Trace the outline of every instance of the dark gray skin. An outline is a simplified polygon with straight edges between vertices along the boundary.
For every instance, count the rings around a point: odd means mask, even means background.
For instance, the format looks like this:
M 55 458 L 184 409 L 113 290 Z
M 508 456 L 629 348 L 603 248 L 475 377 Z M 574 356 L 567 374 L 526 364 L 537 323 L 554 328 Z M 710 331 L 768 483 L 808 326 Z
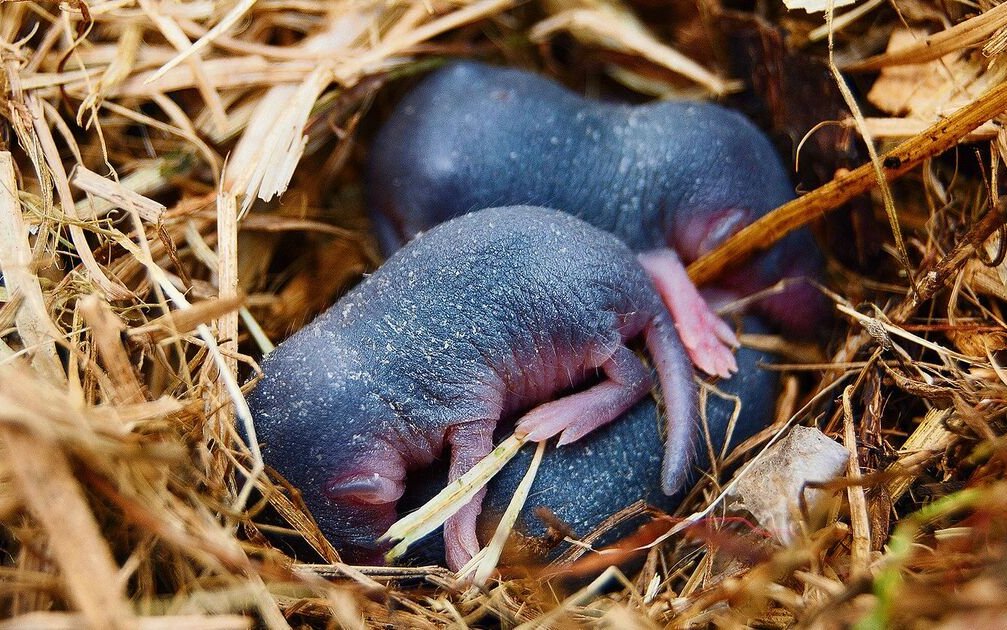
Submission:
M 584 536 L 617 511 L 639 500 L 668 512 L 673 512 L 684 497 L 685 489 L 670 496 L 660 490 L 660 465 L 663 454 L 660 413 L 652 397 L 648 396 L 617 420 L 599 429 L 578 442 L 559 449 L 548 447 L 540 465 L 532 490 L 515 526 L 516 531 L 527 536 L 540 537 L 546 533 L 546 524 L 535 513 L 535 507 L 545 507 L 570 528 L 576 536 Z M 774 355 L 743 347 L 737 353 L 739 372 L 729 379 L 716 382 L 717 389 L 740 398 L 741 410 L 733 428 L 729 425 L 735 409 L 733 402 L 711 394 L 707 397 L 705 422 L 714 454 L 718 457 L 768 426 L 772 422 L 778 380 L 776 372 L 760 367 L 776 362 Z M 490 482 L 479 520 L 479 537 L 484 544 L 488 542 L 499 519 L 528 469 L 534 449 L 526 447 Z M 404 511 L 422 504 L 444 486 L 444 475 L 416 475 L 401 503 Z M 422 564 L 443 563 L 445 549 L 435 533 L 412 549 L 408 561 Z M 709 466 L 711 450 L 703 436 L 689 480 L 689 485 Z M 758 334 L 767 332 L 766 326 L 753 316 L 744 320 L 744 332 Z M 627 527 L 619 527 L 603 536 L 595 546 L 610 544 L 629 531 Z
M 528 204 L 562 209 L 616 235 L 637 252 L 674 251 L 687 265 L 741 228 L 794 197 L 792 187 L 780 161 L 766 137 L 743 116 L 713 104 L 700 102 L 657 102 L 636 106 L 588 100 L 549 80 L 529 72 L 471 62 L 455 62 L 433 73 L 404 98 L 373 143 L 367 189 L 382 247 L 389 254 L 418 233 L 448 219 L 479 208 L 509 204 Z M 720 278 L 716 287 L 744 296 L 761 290 L 787 277 L 819 277 L 823 262 L 807 230 L 790 234 L 770 250 Z M 794 333 L 812 333 L 827 309 L 822 296 L 806 283 L 795 283 L 784 293 L 761 301 L 756 309 Z M 674 296 L 664 295 L 670 309 L 679 321 Z M 688 347 L 691 336 L 682 332 Z
M 672 321 L 633 253 L 615 237 L 562 212 L 539 208 L 509 207 L 481 211 L 446 222 L 415 239 L 320 317 L 280 345 L 262 363 L 264 378 L 249 398 L 266 460 L 299 489 L 323 531 L 350 562 L 378 562 L 383 548 L 374 541 L 394 522 L 407 471 L 427 466 L 450 446 L 449 479 L 456 479 L 491 451 L 493 433 L 501 419 L 521 417 L 516 429 L 535 442 L 560 433 L 560 444 L 571 442 L 621 415 L 649 391 L 653 379 L 626 343 L 639 336 L 644 340 L 664 393 L 668 415 L 661 481 L 664 492 L 673 493 L 684 483 L 697 434 L 693 372 Z M 457 569 L 477 551 L 476 522 L 482 498 L 481 493 L 444 525 L 448 564 Z

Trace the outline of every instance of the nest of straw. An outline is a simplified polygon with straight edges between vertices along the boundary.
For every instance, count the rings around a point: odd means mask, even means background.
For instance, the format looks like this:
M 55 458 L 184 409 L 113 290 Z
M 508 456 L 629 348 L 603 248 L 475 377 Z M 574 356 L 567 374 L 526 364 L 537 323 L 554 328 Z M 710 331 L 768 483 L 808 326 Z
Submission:
M 833 14 L 789 11 L 771 1 L 754 10 L 704 1 L 688 7 L 609 0 L 476 0 L 452 3 L 405 0 L 174 2 L 155 0 L 0 2 L 0 57 L 4 87 L 0 120 L 0 517 L 2 523 L 1 626 L 191 628 L 597 624 L 614 625 L 904 626 L 985 624 L 1007 612 L 1007 486 L 1003 478 L 1007 372 L 998 362 L 1007 340 L 1002 308 L 1007 290 L 1001 175 L 1006 143 L 999 120 L 1007 108 L 1003 66 L 1007 5 L 869 1 Z M 360 196 L 360 164 L 374 129 L 415 76 L 443 58 L 468 56 L 542 69 L 579 89 L 756 100 L 761 125 L 801 147 L 803 195 L 689 268 L 698 282 L 790 229 L 812 222 L 830 260 L 829 292 L 839 314 L 831 339 L 811 347 L 773 341 L 788 357 L 775 425 L 731 455 L 737 462 L 752 457 L 782 426 L 816 424 L 851 450 L 846 476 L 828 487 L 837 507 L 786 545 L 770 544 L 730 519 L 714 518 L 649 550 L 643 568 L 629 575 L 611 567 L 579 590 L 557 581 L 501 577 L 476 590 L 458 585 L 443 568 L 357 568 L 343 564 L 300 506 L 296 493 L 265 470 L 256 448 L 241 437 L 251 422 L 241 387 L 256 371 L 255 358 L 318 313 L 377 262 Z M 259 514 L 268 503 L 320 557 L 319 564 L 299 564 L 274 547 Z M 725 479 L 704 480 L 680 510 L 685 515 L 710 505 Z

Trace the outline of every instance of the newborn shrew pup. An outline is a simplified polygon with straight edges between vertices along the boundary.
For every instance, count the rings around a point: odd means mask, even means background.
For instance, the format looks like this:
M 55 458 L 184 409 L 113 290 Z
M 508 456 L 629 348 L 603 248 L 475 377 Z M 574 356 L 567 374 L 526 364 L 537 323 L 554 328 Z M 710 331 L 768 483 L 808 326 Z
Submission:
M 534 207 L 505 207 L 480 211 L 443 224 L 416 238 L 324 314 L 283 343 L 263 361 L 264 378 L 249 398 L 267 461 L 298 488 L 324 531 L 351 562 L 379 562 L 381 548 L 375 541 L 394 521 L 407 470 L 426 466 L 450 447 L 449 480 L 455 480 L 491 451 L 494 429 L 502 419 L 518 418 L 517 430 L 538 441 L 560 434 L 560 444 L 569 443 L 618 417 L 647 393 L 652 385 L 650 373 L 626 343 L 641 336 L 655 367 L 668 411 L 661 481 L 665 493 L 675 492 L 685 480 L 696 431 L 696 391 L 691 367 L 670 317 L 635 255 L 619 239 L 566 213 Z M 449 567 L 460 568 L 477 550 L 476 521 L 483 497 L 482 492 L 445 524 L 445 548 Z

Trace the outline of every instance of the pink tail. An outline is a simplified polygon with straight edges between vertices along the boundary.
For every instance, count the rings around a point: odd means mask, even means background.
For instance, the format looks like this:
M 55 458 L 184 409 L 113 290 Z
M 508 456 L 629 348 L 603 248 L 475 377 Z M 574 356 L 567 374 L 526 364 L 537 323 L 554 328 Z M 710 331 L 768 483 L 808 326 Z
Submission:
M 664 308 L 659 308 L 657 314 L 648 326 L 645 333 L 645 342 L 655 364 L 661 385 L 666 414 L 666 430 L 665 453 L 662 468 L 662 489 L 666 495 L 672 495 L 685 484 L 695 451 L 695 438 L 698 427 L 697 412 L 698 398 L 692 365 L 670 316 Z

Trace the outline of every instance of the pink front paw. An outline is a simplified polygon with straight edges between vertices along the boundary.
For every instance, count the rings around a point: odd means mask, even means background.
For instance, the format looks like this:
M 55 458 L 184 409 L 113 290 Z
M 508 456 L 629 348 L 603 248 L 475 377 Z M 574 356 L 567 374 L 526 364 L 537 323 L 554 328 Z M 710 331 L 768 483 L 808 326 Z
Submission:
M 640 254 L 638 258 L 652 280 L 658 293 L 671 314 L 684 346 L 694 364 L 704 372 L 726 378 L 738 369 L 732 350 L 740 344 L 731 328 L 713 312 L 688 276 L 677 254 L 672 249 L 661 249 Z
M 527 413 L 517 424 L 515 428 L 515 433 L 524 436 L 528 441 L 537 442 L 549 439 L 567 428 L 574 419 L 570 411 L 575 411 L 562 397 L 561 399 L 539 405 Z
M 689 305 L 678 304 L 673 314 L 682 341 L 690 358 L 697 367 L 706 373 L 726 378 L 737 371 L 737 364 L 732 349 L 739 345 L 739 341 L 731 328 L 710 309 L 697 293 L 699 301 Z M 693 311 L 687 315 L 680 314 L 679 308 L 688 308 Z

